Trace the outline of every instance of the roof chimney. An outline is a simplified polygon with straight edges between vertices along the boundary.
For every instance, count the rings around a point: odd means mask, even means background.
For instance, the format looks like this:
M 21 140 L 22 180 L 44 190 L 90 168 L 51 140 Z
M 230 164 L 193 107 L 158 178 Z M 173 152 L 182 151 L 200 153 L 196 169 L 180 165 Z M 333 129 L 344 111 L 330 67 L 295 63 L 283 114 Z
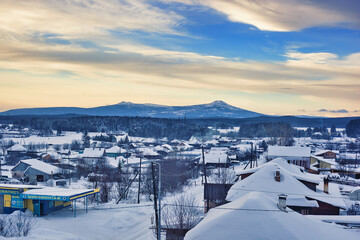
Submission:
M 326 177 L 324 179 L 324 191 L 323 189 L 324 193 L 327 193 L 328 195 L 329 191 L 329 179 L 330 178 Z
M 280 172 L 278 169 L 275 173 L 275 181 L 280 182 L 281 177 Z
M 286 212 L 287 212 L 286 207 L 286 203 L 287 195 L 283 194 L 280 194 L 279 197 L 279 201 L 277 205 L 280 210 Z

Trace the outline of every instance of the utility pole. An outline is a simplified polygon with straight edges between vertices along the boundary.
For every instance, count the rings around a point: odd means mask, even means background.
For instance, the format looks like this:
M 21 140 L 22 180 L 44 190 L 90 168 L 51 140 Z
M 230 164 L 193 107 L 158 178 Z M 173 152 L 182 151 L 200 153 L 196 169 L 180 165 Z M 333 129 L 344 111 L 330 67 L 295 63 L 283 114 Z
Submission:
M 258 167 L 258 163 L 257 158 L 258 160 L 257 152 L 257 148 L 255 145 L 255 159 L 256 167 Z
M 159 240 L 160 238 L 159 228 L 158 226 L 159 220 L 158 215 L 157 202 L 156 185 L 154 168 L 154 164 L 155 163 L 151 162 L 152 176 L 153 184 L 154 200 L 155 219 L 157 232 L 157 239 Z
M 251 141 L 251 151 L 250 164 L 250 168 L 253 168 L 253 144 Z
M 207 178 L 206 169 L 205 160 L 204 151 L 204 147 L 202 144 L 202 152 L 203 168 L 204 176 L 205 180 L 205 184 L 204 186 L 206 189 L 207 185 Z M 209 199 L 207 199 L 206 202 L 206 212 L 210 211 L 209 210 Z
M 139 178 L 138 193 L 138 205 L 140 202 L 140 194 L 141 180 L 141 172 L 142 162 L 142 158 L 140 158 L 140 165 L 139 174 Z

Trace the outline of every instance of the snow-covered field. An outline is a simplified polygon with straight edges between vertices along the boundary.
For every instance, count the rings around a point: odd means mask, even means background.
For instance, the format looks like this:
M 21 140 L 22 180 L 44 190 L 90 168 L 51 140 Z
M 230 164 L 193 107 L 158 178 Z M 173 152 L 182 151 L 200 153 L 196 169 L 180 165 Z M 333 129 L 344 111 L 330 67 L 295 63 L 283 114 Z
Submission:
M 95 205 L 90 207 L 86 214 L 83 206 L 77 206 L 77 215 L 75 219 L 71 208 L 58 211 L 43 217 L 38 218 L 37 227 L 26 237 L 16 239 L 47 240 L 84 240 L 127 239 L 155 239 L 152 230 L 149 228 L 151 224 L 151 216 L 154 212 L 151 201 L 143 204 L 131 204 L 133 205 L 109 203 L 97 206 Z

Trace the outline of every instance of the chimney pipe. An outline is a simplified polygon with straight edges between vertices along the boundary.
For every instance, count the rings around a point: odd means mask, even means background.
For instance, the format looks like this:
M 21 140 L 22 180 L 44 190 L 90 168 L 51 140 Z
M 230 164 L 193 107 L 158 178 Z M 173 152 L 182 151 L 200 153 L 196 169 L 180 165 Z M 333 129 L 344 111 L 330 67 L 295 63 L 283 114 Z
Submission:
M 277 205 L 280 210 L 286 212 L 287 212 L 286 207 L 286 203 L 287 195 L 283 194 L 280 194 L 279 197 L 279 201 Z
M 330 178 L 326 177 L 324 179 L 324 193 L 327 193 L 328 195 L 329 191 L 329 179 Z
M 275 173 L 275 181 L 280 182 L 281 179 L 280 172 L 278 169 Z

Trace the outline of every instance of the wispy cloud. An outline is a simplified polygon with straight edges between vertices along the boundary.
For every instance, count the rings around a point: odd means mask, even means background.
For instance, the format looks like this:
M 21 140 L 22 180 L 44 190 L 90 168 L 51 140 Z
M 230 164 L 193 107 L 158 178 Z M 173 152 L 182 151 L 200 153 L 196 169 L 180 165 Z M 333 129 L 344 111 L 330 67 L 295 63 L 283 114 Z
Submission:
M 185 4 L 200 5 L 206 6 L 213 9 L 224 15 L 231 21 L 249 24 L 253 25 L 262 30 L 275 31 L 295 31 L 314 26 L 343 26 L 356 28 L 360 28 L 360 15 L 358 14 L 360 10 L 360 2 L 352 0 L 339 1 L 333 0 L 328 1 L 314 0 L 302 1 L 304 0 L 258 0 L 254 1 L 234 0 L 174 0 L 172 1 L 181 2 Z M 168 2 L 172 0 L 165 0 L 164 1 Z
M 349 113 L 349 111 L 345 109 L 333 110 L 321 109 L 317 111 L 319 112 L 323 112 L 336 113 Z

